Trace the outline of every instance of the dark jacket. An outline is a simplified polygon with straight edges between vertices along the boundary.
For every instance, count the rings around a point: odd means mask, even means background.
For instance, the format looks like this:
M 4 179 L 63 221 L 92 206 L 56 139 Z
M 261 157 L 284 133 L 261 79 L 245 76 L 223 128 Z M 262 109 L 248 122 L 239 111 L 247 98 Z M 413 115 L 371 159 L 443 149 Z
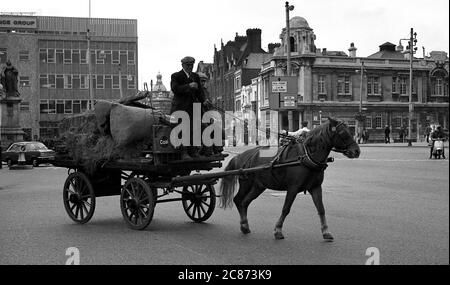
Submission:
M 192 107 L 194 102 L 204 103 L 204 96 L 199 77 L 197 73 L 191 73 L 190 77 L 188 78 L 185 72 L 182 70 L 172 74 L 171 79 L 171 89 L 174 94 L 174 96 L 172 100 L 171 113 L 178 110 L 182 110 L 188 112 L 186 113 L 192 114 Z M 198 89 L 192 89 L 188 84 L 192 82 L 196 82 L 198 85 Z

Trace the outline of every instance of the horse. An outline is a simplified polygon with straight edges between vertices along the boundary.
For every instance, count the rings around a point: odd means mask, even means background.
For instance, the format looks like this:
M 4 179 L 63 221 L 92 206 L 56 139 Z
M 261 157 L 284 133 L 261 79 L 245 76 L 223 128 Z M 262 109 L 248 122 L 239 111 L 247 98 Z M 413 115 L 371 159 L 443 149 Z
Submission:
M 285 239 L 282 230 L 283 224 L 298 193 L 309 191 L 320 218 L 322 237 L 327 241 L 333 241 L 333 236 L 328 230 L 322 198 L 322 183 L 324 179 L 324 172 L 327 166 L 327 160 L 331 151 L 339 152 L 350 158 L 358 158 L 361 152 L 359 147 L 345 124 L 329 117 L 327 122 L 310 131 L 303 140 L 291 140 L 279 148 L 275 156 L 265 156 L 260 153 L 268 147 L 257 147 L 248 150 L 232 158 L 226 167 L 224 171 L 243 169 L 267 165 L 263 170 L 251 173 L 224 177 L 221 182 L 220 189 L 220 206 L 225 209 L 232 206 L 232 201 L 236 205 L 240 218 L 240 229 L 243 234 L 251 233 L 247 217 L 247 211 L 249 204 L 268 188 L 274 190 L 287 191 L 281 215 L 275 225 L 274 233 L 275 239 Z M 301 163 L 295 166 L 285 167 L 269 167 L 299 160 Z M 239 180 L 239 192 L 233 197 L 236 188 L 237 180 Z

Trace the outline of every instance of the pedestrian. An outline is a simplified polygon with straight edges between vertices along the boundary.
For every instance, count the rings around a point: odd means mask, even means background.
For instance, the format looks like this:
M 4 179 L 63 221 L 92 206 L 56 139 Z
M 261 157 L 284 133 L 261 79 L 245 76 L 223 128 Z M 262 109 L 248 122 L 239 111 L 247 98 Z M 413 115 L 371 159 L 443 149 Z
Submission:
M 367 141 L 367 130 L 364 128 L 362 131 L 362 142 L 364 145 Z
M 399 131 L 399 141 L 402 142 L 403 142 L 404 134 L 404 130 L 402 126 Z
M 184 111 L 189 115 L 190 123 L 190 145 L 186 146 L 182 144 L 181 149 L 182 160 L 190 160 L 193 158 L 200 158 L 198 152 L 200 148 L 193 146 L 193 128 L 197 127 L 201 128 L 201 126 L 194 126 L 193 117 L 193 109 L 194 103 L 203 103 L 204 99 L 203 88 L 201 88 L 201 83 L 198 74 L 192 71 L 195 61 L 194 57 L 186 56 L 181 60 L 182 70 L 172 74 L 171 77 L 171 89 L 174 95 L 172 100 L 171 113 L 178 111 Z
M 385 133 L 385 141 L 386 145 L 388 143 L 390 143 L 390 129 L 388 125 L 387 124 L 384 131 Z
M 428 123 L 425 131 L 426 141 L 428 143 L 429 143 L 429 139 L 431 134 L 432 129 L 430 125 Z

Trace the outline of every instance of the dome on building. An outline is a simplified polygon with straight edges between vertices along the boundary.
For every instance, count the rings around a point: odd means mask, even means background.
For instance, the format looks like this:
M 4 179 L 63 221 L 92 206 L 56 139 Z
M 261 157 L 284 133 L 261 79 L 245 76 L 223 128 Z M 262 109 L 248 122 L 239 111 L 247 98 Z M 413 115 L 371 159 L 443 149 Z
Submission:
M 290 28 L 310 28 L 308 22 L 304 18 L 297 16 L 290 19 Z
M 159 91 L 157 92 L 163 91 L 167 91 L 167 90 L 163 83 L 162 82 L 162 76 L 159 72 L 157 76 L 157 81 L 155 85 L 153 86 L 152 91 Z

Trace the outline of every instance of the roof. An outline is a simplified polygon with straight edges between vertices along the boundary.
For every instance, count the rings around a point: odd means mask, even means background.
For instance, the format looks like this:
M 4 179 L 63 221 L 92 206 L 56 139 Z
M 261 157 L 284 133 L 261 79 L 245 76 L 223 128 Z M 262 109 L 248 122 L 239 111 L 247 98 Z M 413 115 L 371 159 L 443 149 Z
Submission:
M 370 58 L 376 58 L 393 59 L 405 59 L 404 55 L 400 52 L 398 51 L 394 51 L 382 50 L 367 57 Z

